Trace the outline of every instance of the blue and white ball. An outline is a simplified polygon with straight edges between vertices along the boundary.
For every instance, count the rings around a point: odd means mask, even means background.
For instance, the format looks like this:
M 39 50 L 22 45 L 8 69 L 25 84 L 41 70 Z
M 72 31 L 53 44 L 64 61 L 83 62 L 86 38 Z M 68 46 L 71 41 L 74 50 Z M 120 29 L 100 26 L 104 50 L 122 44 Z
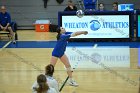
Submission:
M 84 16 L 84 12 L 81 10 L 80 10 L 76 11 L 76 13 L 77 17 L 82 18 Z

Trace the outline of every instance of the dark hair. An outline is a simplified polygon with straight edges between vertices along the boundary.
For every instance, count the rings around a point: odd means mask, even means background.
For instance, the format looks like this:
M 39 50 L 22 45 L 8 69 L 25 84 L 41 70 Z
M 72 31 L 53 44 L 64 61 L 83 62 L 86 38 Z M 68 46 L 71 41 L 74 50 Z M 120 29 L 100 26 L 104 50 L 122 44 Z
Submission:
M 58 33 L 56 38 L 57 38 L 58 41 L 60 38 L 61 32 L 60 34 L 61 30 L 59 26 L 56 31 L 58 32 L 56 33 Z
M 45 69 L 45 75 L 52 76 L 53 76 L 54 70 L 54 66 L 51 64 L 50 64 L 46 66 Z
M 100 3 L 97 5 L 102 5 L 100 4 L 104 5 L 104 3 Z
M 45 75 L 41 74 L 37 76 L 37 82 L 39 86 L 40 87 L 36 88 L 37 93 L 40 93 L 48 91 L 49 87 L 47 84 L 47 80 Z
M 112 3 L 118 5 L 118 2 L 114 2 Z
M 72 0 L 67 1 L 70 3 L 73 3 Z

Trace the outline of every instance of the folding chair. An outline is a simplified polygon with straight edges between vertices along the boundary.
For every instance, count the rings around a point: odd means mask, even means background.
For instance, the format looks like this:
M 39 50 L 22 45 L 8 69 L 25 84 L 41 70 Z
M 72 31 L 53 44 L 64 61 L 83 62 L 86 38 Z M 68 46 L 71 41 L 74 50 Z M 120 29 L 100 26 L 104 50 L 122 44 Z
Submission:
M 15 34 L 15 40 L 18 40 L 17 30 L 17 26 L 16 22 L 11 22 L 11 27 L 13 31 Z M 4 36 L 8 36 L 9 38 L 10 41 L 12 37 L 10 36 L 10 32 L 6 31 L 0 31 L 0 37 Z

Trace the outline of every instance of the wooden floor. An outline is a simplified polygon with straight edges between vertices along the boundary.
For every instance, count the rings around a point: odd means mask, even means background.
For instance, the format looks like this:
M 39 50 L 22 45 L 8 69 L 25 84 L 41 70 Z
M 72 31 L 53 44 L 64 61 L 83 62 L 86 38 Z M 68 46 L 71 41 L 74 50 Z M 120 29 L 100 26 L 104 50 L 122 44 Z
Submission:
M 19 49 L 13 48 L 6 48 L 2 50 L 0 50 L 0 93 L 31 93 L 31 87 L 33 83 L 36 79 L 36 76 L 41 73 L 44 73 L 44 67 L 48 64 L 50 60 L 52 48 L 17 48 Z M 61 93 L 140 93 L 139 90 L 139 85 L 140 69 L 137 68 L 138 60 L 138 50 L 137 48 L 134 48 L 130 49 L 130 59 L 131 63 L 130 64 L 131 68 L 129 69 L 116 69 L 114 70 L 129 78 L 129 80 L 125 78 L 123 80 L 121 77 L 109 72 L 106 70 L 102 69 L 102 70 L 98 69 L 88 70 L 75 70 L 73 74 L 75 79 L 78 83 L 80 87 L 74 87 L 66 85 L 63 89 Z M 57 33 L 49 33 L 51 32 L 45 33 L 37 33 L 34 31 L 18 31 L 19 39 L 19 41 L 35 41 L 40 40 L 38 41 L 51 40 L 55 40 L 56 34 Z M 63 65 L 59 60 L 56 66 L 54 76 L 58 81 L 61 87 L 61 83 L 66 79 L 67 75 Z

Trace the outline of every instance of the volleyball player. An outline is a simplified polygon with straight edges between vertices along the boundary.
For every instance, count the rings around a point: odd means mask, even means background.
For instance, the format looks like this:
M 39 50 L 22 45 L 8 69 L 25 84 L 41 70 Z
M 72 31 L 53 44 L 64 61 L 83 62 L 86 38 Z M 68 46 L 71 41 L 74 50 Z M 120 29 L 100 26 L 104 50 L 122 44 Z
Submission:
M 54 67 L 55 66 L 57 62 L 58 59 L 60 59 L 65 66 L 67 71 L 67 73 L 69 77 L 69 85 L 74 86 L 78 86 L 78 85 L 74 80 L 72 77 L 72 71 L 71 66 L 69 62 L 68 58 L 65 53 L 66 48 L 68 41 L 70 37 L 73 37 L 83 34 L 85 35 L 89 33 L 86 31 L 78 31 L 73 33 L 69 32 L 66 32 L 65 28 L 61 27 L 60 26 L 57 30 L 58 35 L 57 36 L 57 41 L 56 45 L 53 50 L 52 52 L 51 63 Z

